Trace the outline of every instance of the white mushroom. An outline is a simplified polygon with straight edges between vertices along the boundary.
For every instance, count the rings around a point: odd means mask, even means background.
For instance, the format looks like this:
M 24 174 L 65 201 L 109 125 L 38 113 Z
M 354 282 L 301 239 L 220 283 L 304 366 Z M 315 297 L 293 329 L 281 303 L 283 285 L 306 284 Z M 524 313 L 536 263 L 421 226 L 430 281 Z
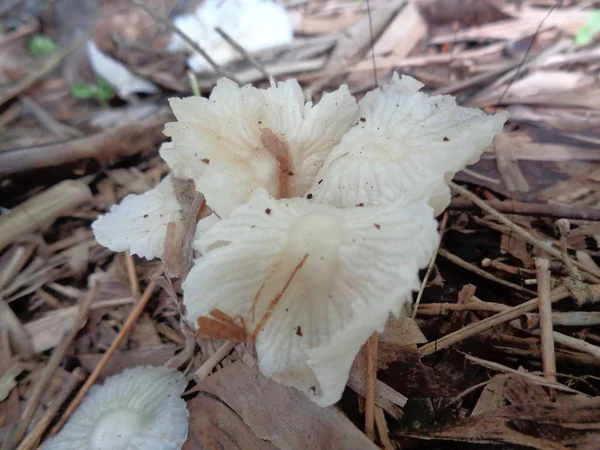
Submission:
M 313 185 L 312 193 L 317 201 L 341 207 L 348 207 L 358 204 L 373 205 L 396 201 L 400 199 L 428 198 L 438 215 L 449 204 L 449 191 L 446 184 L 459 171 L 469 164 L 475 163 L 496 134 L 500 133 L 507 118 L 507 113 L 488 115 L 478 109 L 459 107 L 452 96 L 429 96 L 418 91 L 423 85 L 412 77 L 394 75 L 392 84 L 370 92 L 359 102 L 358 121 L 329 154 Z
M 174 369 L 147 366 L 125 370 L 120 374 L 106 379 L 103 385 L 93 387 L 62 430 L 46 444 L 43 450 L 179 450 L 183 445 L 187 437 L 189 415 L 184 401 L 181 397 L 187 383 L 182 374 Z
M 204 195 L 208 205 L 221 217 L 225 217 L 236 207 L 245 203 L 252 192 L 261 187 L 277 198 L 300 196 L 305 194 L 327 154 L 339 141 L 352 124 L 357 110 L 356 103 L 345 85 L 333 93 L 325 94 L 318 104 L 304 103 L 301 89 L 296 80 L 289 80 L 263 91 L 250 86 L 239 87 L 230 80 L 220 79 L 209 99 L 198 97 L 171 100 L 171 106 L 179 122 L 166 124 L 165 132 L 173 141 L 171 146 L 163 146 L 160 153 L 178 178 L 194 180 L 196 189 Z
M 91 224 L 96 240 L 102 245 L 116 252 L 128 250 L 133 254 L 149 259 L 163 256 L 164 246 L 168 226 L 171 221 L 177 234 L 182 227 L 181 207 L 176 198 L 171 176 L 169 175 L 162 180 L 156 187 L 140 195 L 129 194 L 119 205 L 114 205 L 108 213 L 100 217 Z
M 238 52 L 215 31 L 217 27 L 221 29 L 236 42 L 243 46 L 246 51 L 251 53 L 290 43 L 293 38 L 293 26 L 285 8 L 269 0 L 208 0 L 200 5 L 193 14 L 184 15 L 175 19 L 174 24 L 208 53 L 211 58 L 220 66 L 242 58 Z M 209 71 L 213 69 L 203 56 L 194 53 L 187 61 L 188 66 L 195 72 Z M 170 51 L 193 50 L 183 41 L 179 35 L 174 34 L 169 49 Z
M 368 337 L 375 331 L 381 332 L 390 313 L 398 315 L 419 285 L 418 269 L 426 265 L 434 251 L 438 238 L 431 208 L 423 201 L 409 205 L 393 204 L 364 208 L 339 209 L 300 198 L 275 200 L 261 188 L 228 218 L 211 227 L 196 244 L 203 254 L 196 262 L 183 285 L 185 303 L 189 318 L 199 324 L 199 332 L 207 336 L 239 339 L 254 338 L 260 367 L 264 375 L 303 391 L 322 406 L 333 404 L 341 397 L 353 359 Z

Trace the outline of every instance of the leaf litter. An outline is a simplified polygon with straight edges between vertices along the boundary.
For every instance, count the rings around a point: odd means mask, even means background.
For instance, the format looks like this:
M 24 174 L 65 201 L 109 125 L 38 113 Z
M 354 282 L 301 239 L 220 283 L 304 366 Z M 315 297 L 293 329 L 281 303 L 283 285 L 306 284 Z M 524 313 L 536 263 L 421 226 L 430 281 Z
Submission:
M 358 96 L 390 78 L 394 69 L 423 80 L 430 92 L 451 92 L 462 105 L 509 111 L 509 124 L 479 162 L 454 178 L 472 194 L 456 189 L 448 212 L 448 227 L 412 320 L 391 321 L 379 339 L 375 397 L 377 439 L 372 445 L 363 433 L 366 389 L 366 348 L 356 357 L 348 388 L 338 406 L 322 410 L 295 391 L 269 381 L 259 374 L 251 347 L 209 339 L 189 340 L 189 326 L 181 317 L 179 278 L 156 289 L 134 323 L 128 320 L 149 280 L 159 274 L 186 274 L 190 256 L 176 251 L 192 238 L 189 226 L 166 244 L 171 253 L 168 266 L 115 254 L 97 245 L 88 224 L 128 194 L 144 192 L 165 176 L 166 168 L 157 156 L 164 123 L 172 120 L 163 97 L 191 93 L 184 56 L 165 52 L 169 33 L 162 23 L 129 2 L 102 1 L 71 8 L 72 22 L 92 33 L 100 49 L 159 87 L 159 94 L 143 94 L 132 98 L 109 98 L 106 105 L 72 96 L 74 82 L 95 83 L 83 46 L 67 31 L 63 1 L 49 11 L 16 2 L 0 13 L 0 132 L 1 214 L 0 219 L 0 303 L 0 360 L 3 400 L 0 404 L 0 437 L 6 449 L 17 445 L 15 435 L 33 449 L 54 429 L 64 410 L 57 409 L 44 428 L 43 410 L 80 388 L 80 368 L 98 380 L 137 365 L 174 364 L 187 373 L 207 373 L 203 382 L 192 377 L 186 397 L 192 418 L 187 449 L 217 442 L 224 447 L 261 448 L 346 448 L 443 446 L 445 441 L 468 442 L 486 448 L 597 448 L 600 388 L 595 372 L 600 362 L 598 238 L 599 200 L 596 61 L 599 49 L 594 22 L 597 12 L 582 2 L 491 2 L 455 1 L 455 9 L 439 0 L 353 2 L 304 0 L 281 2 L 291 16 L 295 33 L 293 43 L 249 55 L 222 68 L 241 82 L 267 86 L 266 74 L 282 79 L 294 76 L 313 97 L 345 83 Z M 176 1 L 153 2 L 155 15 L 168 20 L 192 7 Z M 188 195 L 184 216 L 187 224 L 204 214 L 202 200 Z M 550 329 L 556 373 L 550 373 L 539 336 Z M 196 84 L 203 95 L 209 93 L 219 76 L 199 73 Z M 79 10 L 95 4 L 97 24 L 76 20 Z M 568 218 L 570 233 L 563 240 L 554 223 Z M 551 314 L 538 313 L 539 299 L 547 296 L 552 306 Z M 549 260 L 547 275 L 535 271 L 537 258 Z M 28 51 L 37 39 L 49 53 Z M 86 297 L 91 303 L 88 313 L 80 314 Z M 482 210 L 472 195 L 493 209 Z M 75 334 L 69 346 L 63 338 Z

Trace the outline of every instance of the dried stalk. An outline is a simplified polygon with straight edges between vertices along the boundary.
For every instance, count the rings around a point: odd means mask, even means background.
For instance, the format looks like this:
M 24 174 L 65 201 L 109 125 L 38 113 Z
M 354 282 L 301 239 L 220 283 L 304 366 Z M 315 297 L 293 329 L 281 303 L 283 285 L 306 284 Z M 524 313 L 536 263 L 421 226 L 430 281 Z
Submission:
M 135 265 L 133 258 L 128 250 L 125 253 L 125 258 L 128 275 L 129 278 L 131 291 L 134 298 L 139 298 L 140 292 L 139 282 L 137 277 Z
M 388 428 L 384 413 L 382 408 L 375 406 L 375 422 L 377 427 L 377 431 L 384 449 L 385 450 L 394 450 L 395 448 L 391 441 L 389 437 L 389 428 Z
M 481 321 L 474 323 L 419 348 L 419 353 L 421 357 L 429 355 L 439 350 L 447 348 L 461 341 L 476 335 L 479 333 L 517 318 L 524 313 L 535 310 L 538 306 L 538 297 L 520 305 L 513 307 Z M 572 294 L 564 287 L 560 287 L 552 292 L 550 296 L 550 301 L 555 302 L 567 298 Z
M 125 338 L 130 332 L 138 318 L 142 313 L 147 303 L 151 297 L 157 284 L 152 279 L 146 288 L 142 296 L 132 311 L 113 342 L 88 378 L 66 410 L 58 422 L 50 432 L 49 436 L 56 434 L 66 422 L 78 406 L 94 383 L 96 382 L 102 371 L 112 356 L 117 350 Z
M 0 250 L 20 237 L 35 230 L 43 224 L 54 220 L 58 217 L 68 213 L 80 205 L 93 200 L 91 192 L 88 186 L 81 182 L 73 180 L 65 180 L 20 204 L 8 213 L 0 216 Z
M 375 421 L 375 387 L 377 378 L 378 356 L 378 334 L 374 332 L 367 342 L 367 368 L 366 379 L 367 383 L 365 401 L 365 433 L 371 441 L 375 441 L 374 419 Z
M 227 341 L 212 355 L 203 363 L 199 369 L 195 372 L 194 377 L 198 379 L 203 381 L 207 379 L 216 365 L 225 357 L 232 351 L 239 342 Z
M 542 258 L 536 258 L 535 263 L 537 271 L 539 311 L 541 348 L 544 376 L 548 380 L 555 382 L 557 381 L 556 374 L 556 359 L 554 346 L 552 316 L 552 305 L 550 301 L 550 279 L 549 260 Z M 549 392 L 552 401 L 556 400 L 556 393 L 552 388 Z
M 22 322 L 18 318 L 4 298 L 0 296 L 0 328 L 6 328 L 9 334 L 11 346 L 16 352 L 16 353 L 26 357 L 32 356 L 33 348 L 30 336 Z
M 545 251 L 550 255 L 560 260 L 563 259 L 560 251 L 553 247 L 548 246 L 547 243 L 533 236 L 525 230 L 511 221 L 505 216 L 490 206 L 485 202 L 469 191 L 453 182 L 448 183 L 452 189 L 471 201 L 483 210 L 491 215 L 505 225 L 529 243 L 540 249 Z M 569 259 L 572 264 L 579 269 L 600 278 L 600 271 L 589 268 L 577 261 Z
M 244 58 L 254 67 L 261 72 L 262 75 L 269 81 L 272 77 L 268 72 L 263 64 L 258 60 L 251 55 L 237 42 L 224 31 L 220 27 L 216 27 L 215 30 L 228 44 Z
M 438 248 L 438 254 L 455 264 L 482 277 L 499 284 L 503 285 L 526 295 L 534 295 L 533 292 L 521 286 L 507 281 L 493 275 L 477 267 L 442 248 Z
M 413 307 L 413 311 L 412 318 L 415 319 L 421 299 L 426 286 L 433 270 L 438 253 L 446 228 L 449 215 L 445 212 L 440 225 L 439 240 L 437 244 L 436 249 L 431 259 L 426 273 L 422 281 L 422 283 Z

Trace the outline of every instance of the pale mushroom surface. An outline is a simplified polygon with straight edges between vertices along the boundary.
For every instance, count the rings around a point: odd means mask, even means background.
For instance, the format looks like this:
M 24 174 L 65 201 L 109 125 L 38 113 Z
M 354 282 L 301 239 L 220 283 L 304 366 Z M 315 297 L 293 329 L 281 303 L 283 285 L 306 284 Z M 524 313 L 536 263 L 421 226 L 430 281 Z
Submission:
M 252 192 L 262 187 L 277 199 L 305 195 L 327 154 L 339 141 L 354 121 L 357 105 L 346 86 L 324 96 L 318 104 L 305 103 L 297 81 L 291 80 L 273 86 L 265 91 L 249 86 L 240 87 L 228 79 L 220 79 L 209 99 L 198 97 L 171 100 L 171 105 L 178 122 L 166 124 L 165 135 L 172 137 L 172 145 L 163 146 L 160 153 L 178 178 L 194 180 L 197 190 L 205 196 L 208 206 L 221 217 L 225 217 L 236 207 L 245 203 Z
M 418 269 L 426 265 L 438 242 L 437 225 L 431 209 L 424 201 L 408 205 L 391 204 L 366 208 L 358 207 L 343 209 L 317 204 L 306 198 L 274 199 L 262 189 L 253 194 L 248 203 L 240 207 L 228 218 L 211 227 L 195 245 L 204 255 L 196 261 L 183 286 L 188 317 L 195 323 L 200 319 L 200 333 L 210 333 L 206 320 L 212 325 L 243 329 L 247 337 L 255 338 L 259 365 L 262 373 L 278 382 L 301 390 L 323 407 L 339 401 L 347 380 L 351 363 L 362 345 L 374 331 L 382 331 L 389 314 L 398 314 L 419 285 Z
M 506 113 L 488 115 L 478 109 L 459 107 L 452 96 L 429 96 L 419 91 L 423 85 L 412 77 L 394 75 L 392 83 L 368 93 L 359 103 L 358 119 L 341 141 L 329 154 L 313 185 L 311 192 L 317 201 L 340 207 L 349 207 L 357 204 L 374 205 L 402 200 L 407 201 L 418 198 L 428 198 L 437 215 L 447 207 L 449 200 L 447 183 L 459 170 L 478 161 L 485 148 L 491 144 L 495 135 L 501 132 L 507 117 Z
M 149 81 L 138 76 L 133 73 L 121 63 L 101 51 L 93 40 L 87 41 L 87 50 L 90 64 L 95 73 L 106 81 L 115 88 L 120 98 L 129 99 L 134 93 L 154 93 L 158 92 L 158 87 Z
M 45 450 L 179 450 L 187 438 L 189 414 L 185 402 L 181 397 L 187 383 L 183 375 L 178 371 L 164 367 L 145 366 L 126 370 L 119 374 L 108 378 L 103 385 L 94 386 L 61 431 L 44 446 Z
M 175 233 L 179 233 L 182 228 L 181 206 L 177 200 L 172 182 L 172 178 L 169 174 L 156 187 L 140 195 L 131 194 L 124 198 L 120 204 L 114 205 L 108 213 L 98 218 L 91 226 L 97 242 L 115 252 L 120 252 L 128 250 L 133 254 L 149 259 L 163 256 L 165 239 L 169 222 L 173 222 L 175 227 Z
M 174 24 L 202 48 L 206 51 L 211 58 L 220 66 L 242 58 L 236 50 L 215 31 L 217 27 L 221 29 L 248 52 L 254 52 L 290 43 L 293 38 L 293 29 L 291 20 L 285 8 L 269 0 L 208 0 L 200 5 L 193 14 L 184 15 L 175 19 Z M 202 55 L 194 53 L 187 61 L 188 66 L 195 72 L 211 71 L 213 68 Z M 187 50 L 193 53 L 193 49 L 182 40 L 179 35 L 174 33 L 169 49 L 173 51 Z

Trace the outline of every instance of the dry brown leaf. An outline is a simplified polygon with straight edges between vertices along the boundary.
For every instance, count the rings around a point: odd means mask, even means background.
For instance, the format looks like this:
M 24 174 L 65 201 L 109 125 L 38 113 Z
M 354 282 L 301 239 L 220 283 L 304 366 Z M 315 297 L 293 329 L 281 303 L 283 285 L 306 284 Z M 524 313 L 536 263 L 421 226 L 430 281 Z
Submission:
M 320 407 L 301 392 L 293 388 L 280 385 L 262 376 L 257 366 L 249 367 L 241 361 L 236 361 L 213 374 L 207 381 L 199 385 L 200 390 L 219 398 L 240 416 L 258 438 L 271 443 L 278 448 L 289 450 L 333 449 L 358 450 L 375 450 L 378 448 L 340 412 L 335 407 L 325 408 Z

